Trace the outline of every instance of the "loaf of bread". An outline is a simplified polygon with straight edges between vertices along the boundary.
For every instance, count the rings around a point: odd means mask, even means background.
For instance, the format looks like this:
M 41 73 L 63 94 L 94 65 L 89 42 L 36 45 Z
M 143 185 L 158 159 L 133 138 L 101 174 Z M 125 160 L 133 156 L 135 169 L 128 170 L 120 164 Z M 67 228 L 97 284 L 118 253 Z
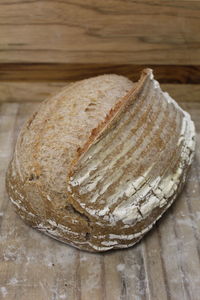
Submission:
M 138 82 L 134 83 L 122 76 L 114 75 L 103 75 L 72 83 L 55 96 L 43 102 L 23 127 L 18 137 L 13 157 L 7 172 L 7 188 L 9 196 L 19 215 L 29 224 L 33 227 L 56 239 L 84 250 L 96 252 L 113 249 L 130 247 L 140 240 L 151 228 L 173 202 L 180 191 L 186 179 L 188 169 L 192 161 L 195 145 L 195 132 L 194 125 L 188 113 L 182 110 L 172 98 L 161 90 L 158 82 L 154 80 L 152 70 L 144 69 Z

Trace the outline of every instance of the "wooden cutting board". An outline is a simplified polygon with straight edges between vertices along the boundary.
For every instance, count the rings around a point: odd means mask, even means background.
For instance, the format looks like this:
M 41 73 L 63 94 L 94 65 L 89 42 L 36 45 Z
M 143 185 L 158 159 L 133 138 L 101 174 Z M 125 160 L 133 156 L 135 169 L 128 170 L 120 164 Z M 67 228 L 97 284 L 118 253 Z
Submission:
M 62 299 L 73 300 L 129 300 L 142 299 L 163 300 L 167 299 L 178 300 L 187 299 L 200 300 L 200 146 L 200 103 L 181 103 L 182 107 L 190 112 L 195 123 L 197 134 L 197 145 L 195 159 L 186 185 L 183 192 L 175 203 L 161 219 L 150 233 L 146 235 L 140 243 L 130 249 L 107 252 L 103 254 L 92 254 L 84 252 L 63 244 L 46 236 L 27 226 L 15 213 L 6 193 L 5 184 L 5 174 L 9 160 L 10 160 L 18 131 L 24 121 L 38 104 L 31 102 L 27 103 L 2 103 L 0 109 L 0 217 L 0 300 L 58 300 Z

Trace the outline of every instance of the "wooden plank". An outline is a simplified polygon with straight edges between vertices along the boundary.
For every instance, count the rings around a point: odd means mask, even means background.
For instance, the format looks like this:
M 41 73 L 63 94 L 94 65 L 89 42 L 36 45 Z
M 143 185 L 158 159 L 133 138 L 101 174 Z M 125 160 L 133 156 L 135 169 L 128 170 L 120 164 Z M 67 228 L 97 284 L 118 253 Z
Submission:
M 187 295 L 186 284 L 183 272 L 182 271 L 182 266 L 180 263 L 180 254 L 181 250 L 177 247 L 177 237 L 175 231 L 173 220 L 172 209 L 171 207 L 168 212 L 163 216 L 163 223 L 162 220 L 158 223 L 158 231 L 160 243 L 160 249 L 163 260 L 163 265 L 166 275 L 166 279 L 167 283 L 168 293 L 172 299 L 184 299 L 184 300 L 188 299 Z
M 0 102 L 24 102 L 35 101 L 33 102 L 41 101 L 60 90 L 62 88 L 68 84 L 67 82 L 0 82 Z
M 132 248 L 126 250 L 126 255 L 123 255 L 123 251 L 121 254 L 120 264 L 117 265 L 117 269 L 121 274 L 122 281 L 124 288 L 124 298 L 121 299 L 128 299 L 133 300 L 138 299 L 143 300 L 148 299 L 149 295 L 148 291 L 147 290 L 147 286 L 148 276 L 145 269 L 145 265 L 143 249 L 143 243 L 139 243 L 133 248 Z
M 117 251 L 115 252 L 114 252 L 103 254 L 102 259 L 102 281 L 103 283 L 102 288 L 102 292 L 103 296 L 102 299 L 109 300 L 114 300 L 118 298 L 125 299 L 121 297 L 123 296 L 123 297 L 127 296 L 126 293 L 127 292 L 125 287 L 123 283 L 125 281 L 122 279 L 120 265 L 121 265 L 121 261 L 120 257 L 121 257 L 120 253 Z
M 191 103 L 187 102 L 183 102 L 182 104 L 181 102 L 181 107 L 190 113 L 193 120 L 195 124 L 195 127 L 198 134 L 200 131 L 200 116 L 199 118 L 200 112 L 200 102 Z M 196 147 L 196 159 L 199 163 L 198 164 L 200 167 L 200 160 L 199 162 L 200 157 L 198 147 Z M 198 140 L 198 136 L 197 134 L 197 138 Z
M 57 81 L 55 82 L 22 82 L 14 81 L 10 82 L 8 81 L 0 82 L 0 102 L 27 102 L 31 101 L 35 102 L 39 102 L 43 100 L 53 94 L 58 92 L 70 82 Z M 170 94 L 176 101 L 181 102 L 187 102 L 189 103 L 200 102 L 200 84 L 161 84 L 162 89 Z
M 85 252 L 80 252 L 80 273 L 81 289 L 81 293 L 80 291 L 81 296 L 80 299 L 82 300 L 86 300 L 91 299 L 100 300 L 102 299 L 102 295 L 101 266 L 101 256 L 95 255 Z
M 143 244 L 144 258 L 147 276 L 149 279 L 149 299 L 152 300 L 157 300 L 161 299 L 165 300 L 169 299 L 169 294 L 167 281 L 165 271 L 163 264 L 163 262 L 160 241 L 157 233 L 156 228 L 151 232 L 150 232 L 148 237 L 144 239 Z
M 96 63 L 167 64 L 189 65 L 194 64 L 200 64 L 200 20 L 199 16 L 200 6 L 199 1 L 137 1 L 109 0 L 95 1 L 91 0 L 59 1 L 30 1 L 18 0 L 13 2 L 7 1 L 0 1 L 0 62 L 30 62 Z
M 181 196 L 181 201 L 177 200 L 175 204 L 172 208 L 174 229 L 177 245 L 178 253 L 177 257 L 184 283 L 185 289 L 186 294 L 188 299 L 195 299 L 196 295 L 200 295 L 200 279 L 199 275 L 200 263 L 200 259 L 197 247 L 198 242 L 194 234 L 193 227 L 193 221 L 191 217 L 191 214 L 188 208 L 187 201 L 187 192 L 185 191 Z M 200 212 L 200 206 L 199 204 L 198 212 Z
M 5 169 L 6 169 L 12 153 L 13 134 L 15 125 L 16 125 L 16 117 L 19 104 L 15 103 L 15 104 L 10 105 L 7 103 L 5 103 L 0 106 L 0 143 L 1 147 L 0 152 L 0 161 L 1 159 L 0 168 L 0 172 L 1 176 L 0 187 L 1 192 L 4 196 L 5 190 Z M 1 197 L 0 200 L 0 210 L 3 204 L 3 197 Z
M 176 101 L 180 103 L 181 102 L 191 103 L 198 102 L 196 103 L 200 102 L 200 84 L 195 85 L 185 84 L 161 84 L 161 88 L 165 91 L 169 93 Z
M 38 63 L 34 64 L 19 64 L 0 63 L 0 81 L 70 81 L 74 81 L 94 76 L 105 74 L 112 74 L 114 73 L 126 76 L 133 81 L 137 81 L 142 70 L 147 67 L 152 68 L 156 78 L 161 83 L 185 83 L 189 84 L 200 83 L 200 66 L 197 65 L 193 66 L 165 65 L 139 65 L 127 64 L 123 65 L 118 64 L 88 63 L 84 63 L 58 64 L 54 63 L 48 64 L 43 63 L 39 64 Z

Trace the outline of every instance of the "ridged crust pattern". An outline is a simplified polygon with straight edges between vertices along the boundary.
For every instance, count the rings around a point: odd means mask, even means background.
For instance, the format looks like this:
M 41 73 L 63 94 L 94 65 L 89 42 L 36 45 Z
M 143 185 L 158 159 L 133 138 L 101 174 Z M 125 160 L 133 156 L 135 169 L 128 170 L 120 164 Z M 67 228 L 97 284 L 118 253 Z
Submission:
M 134 84 L 124 77 L 115 75 L 105 75 L 78 82 L 73 84 L 54 97 L 42 103 L 39 110 L 33 115 L 22 129 L 17 141 L 14 155 L 7 174 L 7 185 L 10 198 L 22 218 L 34 227 L 57 239 L 72 245 L 78 248 L 90 251 L 104 251 L 112 249 L 129 247 L 139 241 L 173 202 L 180 191 L 185 181 L 188 169 L 192 161 L 195 145 L 195 129 L 188 113 L 182 110 L 174 100 L 166 93 L 162 92 L 150 69 L 144 69 L 138 83 Z

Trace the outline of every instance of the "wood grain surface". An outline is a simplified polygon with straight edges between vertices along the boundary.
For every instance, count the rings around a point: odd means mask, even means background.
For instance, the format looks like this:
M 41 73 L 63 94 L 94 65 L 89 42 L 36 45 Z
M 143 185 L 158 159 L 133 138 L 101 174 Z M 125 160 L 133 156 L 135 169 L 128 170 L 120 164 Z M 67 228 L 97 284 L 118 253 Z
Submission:
M 0 62 L 19 63 L 76 63 L 155 64 L 195 65 L 200 64 L 200 1 L 161 1 L 103 0 L 99 1 L 95 0 L 76 0 L 72 1 L 64 0 L 42 0 L 25 0 L 5 1 L 1 0 L 0 5 Z
M 4 81 L 0 83 L 0 102 L 29 102 L 27 101 L 39 102 L 52 95 L 58 92 L 70 82 L 56 81 L 57 82 L 50 81 L 44 82 L 46 81 L 35 81 L 31 82 L 17 81 Z M 163 91 L 167 91 L 177 102 L 200 102 L 200 84 L 161 84 Z
M 200 103 L 181 103 L 182 107 L 190 113 L 196 125 L 197 137 L 197 143 L 195 159 L 186 185 L 183 192 L 168 211 L 140 243 L 129 249 L 109 252 L 102 254 L 92 254 L 75 249 L 50 238 L 28 227 L 15 213 L 13 207 L 8 199 L 5 188 L 5 174 L 13 149 L 19 129 L 27 117 L 37 106 L 37 102 L 27 102 L 23 103 L 0 103 L 0 110 L 0 172 L 1 176 L 0 189 L 0 299 L 5 300 L 63 300 L 86 300 L 90 299 L 101 300 L 141 300 L 145 299 L 156 300 L 181 300 L 198 300 L 200 293 L 200 203 L 199 199 L 200 189 Z
M 134 82 L 139 80 L 141 71 L 145 68 L 152 68 L 156 79 L 161 83 L 167 83 L 200 84 L 200 66 L 197 65 L 193 66 L 165 65 L 136 65 L 128 64 L 124 65 L 116 64 L 92 63 L 72 64 L 54 64 L 56 63 L 48 64 L 43 63 L 41 64 L 29 64 L 31 63 L 23 64 L 8 64 L 0 64 L 0 81 L 74 81 L 105 74 L 119 74 L 127 77 Z

